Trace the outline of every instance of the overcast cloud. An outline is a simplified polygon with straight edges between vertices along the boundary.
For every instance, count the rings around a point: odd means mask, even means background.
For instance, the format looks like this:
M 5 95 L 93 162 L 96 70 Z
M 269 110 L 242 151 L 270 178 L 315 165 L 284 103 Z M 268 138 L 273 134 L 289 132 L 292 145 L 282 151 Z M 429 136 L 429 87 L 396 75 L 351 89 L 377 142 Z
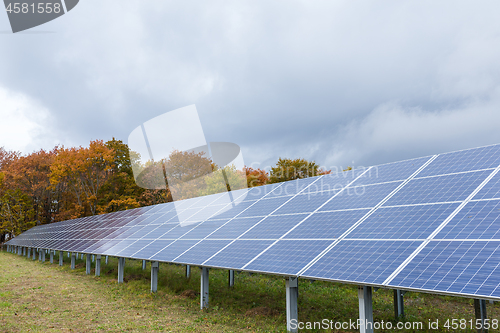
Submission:
M 56 144 L 85 145 L 92 139 L 109 139 L 113 136 L 126 141 L 129 133 L 140 124 L 165 112 L 195 103 L 208 141 L 233 141 L 241 146 L 247 164 L 260 168 L 275 163 L 278 157 L 305 157 L 326 166 L 371 165 L 500 142 L 500 3 L 494 0 L 478 3 L 454 1 L 260 1 L 154 1 L 82 0 L 75 9 L 58 19 L 23 33 L 11 34 L 6 12 L 0 13 L 0 145 L 27 153 L 41 148 L 50 149 Z

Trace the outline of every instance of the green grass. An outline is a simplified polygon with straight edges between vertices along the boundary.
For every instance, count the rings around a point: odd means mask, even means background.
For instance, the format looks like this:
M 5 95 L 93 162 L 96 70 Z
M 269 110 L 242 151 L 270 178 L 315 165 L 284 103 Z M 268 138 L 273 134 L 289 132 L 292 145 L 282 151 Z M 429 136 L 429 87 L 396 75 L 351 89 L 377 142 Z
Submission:
M 229 289 L 227 270 L 210 269 L 210 309 L 199 310 L 200 270 L 193 267 L 190 280 L 185 278 L 185 267 L 160 263 L 158 293 L 150 294 L 150 266 L 143 272 L 140 261 L 126 260 L 124 279 L 126 283 L 118 284 L 116 279 L 117 259 L 111 257 L 107 266 L 102 258 L 101 277 L 85 274 L 85 260 L 77 260 L 75 271 L 69 268 L 69 259 L 65 254 L 63 268 L 57 265 L 58 259 L 53 264 L 34 261 L 6 252 L 0 252 L 0 332 L 50 331 L 77 332 L 111 331 L 118 332 L 286 332 L 285 297 L 285 281 L 283 277 L 245 273 L 235 274 L 235 286 Z M 313 322 L 325 319 L 342 322 L 358 319 L 358 305 L 357 290 L 356 286 L 317 281 L 301 280 L 299 284 L 299 321 Z M 405 298 L 406 322 L 420 321 L 424 323 L 424 332 L 448 332 L 442 325 L 447 319 L 474 319 L 473 301 L 469 299 L 420 293 L 406 293 Z M 392 291 L 380 289 L 373 294 L 374 320 L 394 323 L 393 296 Z M 500 319 L 500 307 L 496 304 L 488 304 L 488 317 Z M 438 331 L 425 329 L 428 322 L 437 320 L 442 324 Z M 411 332 L 412 330 L 393 330 L 386 332 Z M 460 332 L 475 332 L 469 329 Z

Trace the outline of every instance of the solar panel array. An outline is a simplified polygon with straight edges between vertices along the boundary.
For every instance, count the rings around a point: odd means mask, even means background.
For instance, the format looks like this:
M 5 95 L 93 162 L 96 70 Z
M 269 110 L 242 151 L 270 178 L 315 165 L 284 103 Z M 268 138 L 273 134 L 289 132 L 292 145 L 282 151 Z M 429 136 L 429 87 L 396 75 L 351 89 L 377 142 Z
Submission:
M 397 162 L 373 167 L 236 191 L 232 192 L 233 200 L 228 200 L 227 194 L 218 194 L 148 207 L 72 220 L 35 227 L 8 242 L 12 245 L 105 255 L 294 276 L 359 284 L 500 299 L 500 145 L 485 147 Z

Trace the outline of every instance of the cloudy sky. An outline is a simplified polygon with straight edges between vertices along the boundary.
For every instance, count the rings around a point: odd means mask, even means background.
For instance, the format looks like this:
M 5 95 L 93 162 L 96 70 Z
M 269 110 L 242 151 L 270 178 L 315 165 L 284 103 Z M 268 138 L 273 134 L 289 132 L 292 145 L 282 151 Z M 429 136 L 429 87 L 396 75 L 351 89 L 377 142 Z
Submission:
M 326 167 L 371 165 L 500 142 L 500 3 L 496 1 L 473 2 L 451 1 L 255 1 L 82 0 L 72 11 L 53 21 L 22 33 L 12 34 L 6 12 L 0 13 L 0 146 L 26 153 L 60 144 L 67 146 L 87 145 L 90 140 L 118 138 L 126 141 L 132 130 L 142 123 L 165 112 L 196 103 L 207 140 L 233 142 L 241 145 L 246 164 L 264 168 L 281 157 L 312 159 Z

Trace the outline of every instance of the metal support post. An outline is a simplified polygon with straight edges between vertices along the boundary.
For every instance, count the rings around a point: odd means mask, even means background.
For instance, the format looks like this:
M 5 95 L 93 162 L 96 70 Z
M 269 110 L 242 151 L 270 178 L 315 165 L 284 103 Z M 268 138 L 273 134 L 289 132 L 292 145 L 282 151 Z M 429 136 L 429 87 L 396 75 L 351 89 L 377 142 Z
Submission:
M 63 251 L 59 251 L 59 266 L 63 266 Z
M 108 262 L 108 257 L 106 254 L 105 259 L 105 263 L 107 266 Z
M 50 250 L 50 264 L 53 264 L 54 251 L 52 250 Z
M 70 252 L 67 252 L 67 257 L 70 258 Z
M 298 320 L 298 308 L 297 304 L 298 296 L 298 277 L 288 277 L 286 280 L 286 304 L 287 326 L 287 332 L 298 332 L 298 326 L 297 328 Z
M 46 252 L 45 254 L 45 249 L 42 249 L 41 254 L 41 260 L 43 264 L 45 261 L 45 256 Z
M 404 313 L 404 300 L 403 295 L 404 297 L 404 292 L 400 290 L 394 290 L 394 309 L 396 322 L 397 321 L 403 318 L 404 318 L 405 314 Z
M 228 279 L 228 281 L 229 287 L 233 287 L 234 285 L 234 270 L 229 270 Z
M 126 258 L 120 257 L 118 259 L 118 283 L 123 283 L 124 273 L 125 259 Z
M 200 307 L 201 309 L 206 308 L 208 308 L 209 304 L 209 268 L 207 267 L 202 267 L 201 278 L 200 299 Z
M 23 247 L 23 250 L 22 255 L 25 256 L 26 256 L 26 247 Z
M 76 258 L 76 254 L 75 253 L 71 253 L 71 269 L 75 269 Z
M 91 271 L 91 254 L 86 254 L 86 274 L 89 275 Z
M 372 288 L 368 286 L 358 286 L 359 310 L 360 333 L 374 333 L 373 326 L 373 318 L 372 295 Z
M 95 276 L 100 276 L 101 260 L 101 255 L 97 255 L 95 259 Z
M 142 270 L 145 270 L 146 268 L 146 260 L 142 260 Z
M 474 299 L 474 304 L 476 320 L 476 324 L 477 331 L 479 333 L 488 333 L 488 329 L 484 328 L 484 325 L 489 322 L 487 320 L 486 301 L 481 299 Z M 479 324 L 478 326 L 478 321 L 480 321 L 480 326 Z M 477 328 L 479 326 L 481 327 Z
M 36 248 L 33 248 L 33 252 L 32 259 L 33 261 L 36 260 Z
M 154 261 L 152 262 L 151 263 L 151 292 L 153 293 L 157 292 L 158 275 L 159 267 L 159 263 L 158 261 Z
M 84 258 L 84 254 L 82 252 L 81 254 L 81 260 L 85 259 Z
M 27 251 L 27 259 L 30 259 L 31 257 L 31 248 L 28 248 Z
M 186 265 L 186 270 L 185 274 L 187 279 L 190 279 L 191 271 L 191 267 L 190 265 Z
M 17 249 L 17 253 L 20 257 L 22 254 L 22 247 L 18 246 Z

